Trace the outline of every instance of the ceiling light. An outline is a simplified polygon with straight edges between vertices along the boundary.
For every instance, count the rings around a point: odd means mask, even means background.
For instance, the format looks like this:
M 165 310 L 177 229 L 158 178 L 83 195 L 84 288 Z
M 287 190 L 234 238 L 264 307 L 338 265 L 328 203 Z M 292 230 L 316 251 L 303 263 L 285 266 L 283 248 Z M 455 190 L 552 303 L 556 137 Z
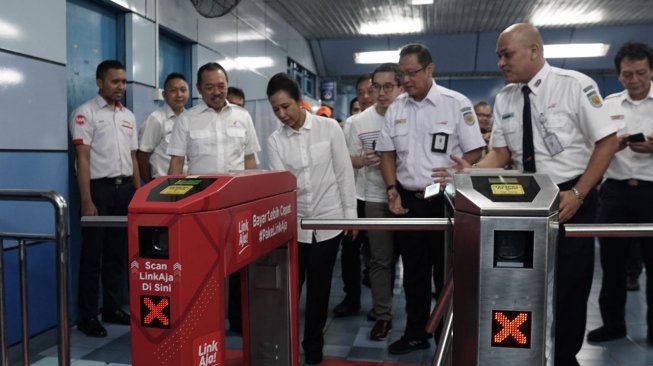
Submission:
M 429 5 L 434 3 L 434 0 L 411 0 L 411 5 Z
M 21 83 L 24 79 L 24 75 L 18 71 L 8 68 L 0 68 L 0 86 L 5 85 L 15 85 Z
M 558 26 L 565 25 L 588 24 L 598 23 L 604 19 L 604 14 L 602 10 L 585 11 L 581 10 L 559 10 L 551 8 L 543 8 L 536 11 L 531 20 L 531 22 L 536 26 Z
M 395 19 L 377 22 L 371 22 L 362 24 L 359 29 L 359 33 L 367 35 L 401 34 L 416 33 L 422 32 L 424 28 L 422 18 L 398 18 L 400 19 Z
M 391 62 L 396 64 L 399 59 L 400 50 L 394 50 L 392 51 L 379 51 L 361 52 L 357 52 L 353 54 L 355 64 L 379 64 Z
M 611 45 L 602 43 L 588 43 L 586 44 L 564 44 L 544 45 L 544 57 L 548 59 L 553 58 L 571 58 L 594 57 L 602 57 L 606 55 Z
M 21 35 L 21 33 L 19 29 L 11 23 L 7 22 L 4 21 L 0 19 L 0 37 L 9 38 L 15 38 Z

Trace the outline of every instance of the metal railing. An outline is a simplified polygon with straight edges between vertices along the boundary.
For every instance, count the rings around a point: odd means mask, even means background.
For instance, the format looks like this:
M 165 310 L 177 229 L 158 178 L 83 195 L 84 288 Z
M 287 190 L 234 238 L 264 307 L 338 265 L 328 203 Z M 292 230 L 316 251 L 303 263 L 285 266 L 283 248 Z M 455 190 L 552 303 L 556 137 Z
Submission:
M 55 241 L 56 245 L 56 266 L 58 317 L 57 333 L 58 361 L 60 366 L 70 366 L 70 346 L 68 308 L 68 253 L 67 242 L 68 210 L 67 203 L 61 195 L 53 191 L 21 190 L 5 190 L 0 190 L 0 201 L 46 201 L 53 204 L 55 211 L 55 234 L 12 233 L 0 232 L 0 247 L 3 251 L 0 255 L 0 344 L 2 355 L 0 361 L 2 366 L 9 366 L 6 327 L 4 282 L 4 241 L 6 239 L 18 241 L 20 287 L 22 338 L 23 365 L 29 365 L 29 321 L 27 295 L 27 246 L 43 242 Z

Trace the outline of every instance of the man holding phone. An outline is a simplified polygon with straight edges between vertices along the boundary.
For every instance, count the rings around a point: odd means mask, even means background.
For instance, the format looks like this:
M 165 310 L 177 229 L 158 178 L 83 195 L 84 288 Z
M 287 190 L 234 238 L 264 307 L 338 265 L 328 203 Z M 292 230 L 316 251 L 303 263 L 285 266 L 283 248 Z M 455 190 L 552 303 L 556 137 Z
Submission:
M 606 180 L 601 186 L 599 220 L 606 223 L 653 223 L 653 130 L 653 91 L 651 80 L 653 73 L 653 51 L 647 44 L 630 42 L 623 45 L 615 56 L 615 64 L 619 79 L 626 90 L 609 96 L 605 100 L 605 107 L 612 121 L 619 124 L 619 149 L 605 174 Z M 600 238 L 600 257 L 603 270 L 603 278 L 599 301 L 603 325 L 587 334 L 587 340 L 591 342 L 601 342 L 625 337 L 627 333 L 625 319 L 626 287 L 626 265 L 631 245 L 638 245 L 649 238 Z M 647 319 L 648 326 L 647 343 L 653 345 L 653 286 L 646 286 L 648 306 Z M 653 247 L 647 243 L 641 246 L 641 253 L 646 267 L 647 281 L 653 268 Z

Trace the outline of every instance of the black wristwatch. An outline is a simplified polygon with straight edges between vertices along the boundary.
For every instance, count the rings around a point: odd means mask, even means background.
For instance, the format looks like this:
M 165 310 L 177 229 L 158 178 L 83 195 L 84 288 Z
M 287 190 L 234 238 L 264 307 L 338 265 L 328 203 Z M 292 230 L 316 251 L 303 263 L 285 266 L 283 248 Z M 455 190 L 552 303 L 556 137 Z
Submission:
M 390 185 L 389 184 L 386 188 L 386 192 L 388 192 L 392 189 L 396 189 L 396 185 L 394 184 Z

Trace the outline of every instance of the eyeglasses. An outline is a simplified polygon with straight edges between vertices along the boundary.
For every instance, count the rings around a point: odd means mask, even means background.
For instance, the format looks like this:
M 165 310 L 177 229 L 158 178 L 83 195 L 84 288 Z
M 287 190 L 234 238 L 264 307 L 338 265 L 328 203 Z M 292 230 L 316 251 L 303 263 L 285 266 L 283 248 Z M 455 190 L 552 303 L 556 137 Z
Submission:
M 422 68 L 416 70 L 410 71 L 403 71 L 403 76 L 407 76 L 410 78 L 414 78 L 417 74 L 418 73 L 426 69 L 428 65 L 427 66 L 423 66 Z
M 385 92 L 388 93 L 392 92 L 395 87 L 399 85 L 390 83 L 381 84 L 377 84 L 375 83 L 371 85 L 371 88 L 373 92 L 378 93 L 381 89 Z

